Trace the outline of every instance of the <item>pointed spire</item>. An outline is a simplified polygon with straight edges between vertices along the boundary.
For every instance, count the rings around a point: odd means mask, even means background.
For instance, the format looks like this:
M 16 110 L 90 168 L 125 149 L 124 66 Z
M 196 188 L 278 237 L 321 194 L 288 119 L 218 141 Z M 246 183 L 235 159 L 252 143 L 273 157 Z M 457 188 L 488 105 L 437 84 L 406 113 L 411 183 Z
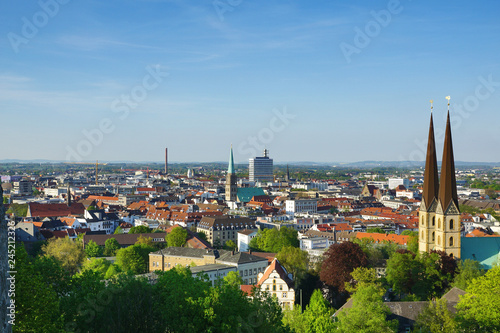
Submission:
M 228 170 L 227 173 L 230 174 L 234 174 L 234 163 L 233 154 L 232 143 L 231 145 L 230 154 Z
M 425 203 L 425 207 L 429 209 L 434 199 L 438 200 L 437 199 L 438 193 L 438 178 L 437 159 L 436 154 L 433 123 L 432 106 L 431 107 L 431 113 L 429 131 L 427 151 L 425 167 L 424 175 L 424 179 L 423 192 L 422 198 Z
M 67 193 L 67 205 L 68 207 L 71 206 L 71 197 L 70 184 L 68 180 Z
M 450 114 L 448 110 L 444 145 L 442 161 L 440 184 L 439 193 L 439 200 L 441 204 L 443 210 L 445 212 L 452 200 L 455 204 L 457 209 L 459 208 L 457 191 L 456 184 L 455 170 L 453 149 L 452 140 L 450 120 Z M 449 95 L 447 98 L 449 102 Z

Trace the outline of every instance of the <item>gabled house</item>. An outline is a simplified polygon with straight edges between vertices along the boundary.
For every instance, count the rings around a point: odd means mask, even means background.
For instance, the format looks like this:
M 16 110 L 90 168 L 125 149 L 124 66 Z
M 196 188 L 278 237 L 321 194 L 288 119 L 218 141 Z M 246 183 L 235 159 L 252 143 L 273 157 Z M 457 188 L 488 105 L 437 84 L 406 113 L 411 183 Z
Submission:
M 293 282 L 290 275 L 289 275 L 284 267 L 279 263 L 278 259 L 275 258 L 265 270 L 264 272 L 258 275 L 258 285 L 261 291 L 267 292 L 276 297 L 282 307 L 292 309 L 295 302 L 295 292 L 293 286 Z

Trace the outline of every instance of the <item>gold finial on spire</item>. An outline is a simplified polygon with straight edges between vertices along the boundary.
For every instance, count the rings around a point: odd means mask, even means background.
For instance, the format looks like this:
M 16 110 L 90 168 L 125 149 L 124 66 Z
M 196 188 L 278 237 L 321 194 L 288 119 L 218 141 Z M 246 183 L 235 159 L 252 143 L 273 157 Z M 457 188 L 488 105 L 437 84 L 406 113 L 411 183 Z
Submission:
M 448 100 L 448 105 L 447 103 L 448 108 L 448 112 L 449 112 L 450 106 L 450 101 L 451 97 L 449 96 L 444 97 Z
M 433 111 L 433 101 L 431 98 L 430 102 L 431 106 L 431 114 Z

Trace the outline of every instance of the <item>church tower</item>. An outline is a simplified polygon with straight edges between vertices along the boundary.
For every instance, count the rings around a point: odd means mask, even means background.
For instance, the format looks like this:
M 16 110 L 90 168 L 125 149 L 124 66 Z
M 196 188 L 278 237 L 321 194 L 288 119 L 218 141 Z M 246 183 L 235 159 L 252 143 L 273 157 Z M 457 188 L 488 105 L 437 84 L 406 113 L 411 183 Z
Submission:
M 456 182 L 453 148 L 451 130 L 449 108 L 449 95 L 448 98 L 448 111 L 444 145 L 440 178 L 438 183 L 437 163 L 434 136 L 433 120 L 431 111 L 431 117 L 425 169 L 424 174 L 424 182 L 422 198 L 419 214 L 419 250 L 427 252 L 434 250 L 443 251 L 452 256 L 458 259 L 461 257 L 461 242 L 460 238 L 461 224 Z
M 233 201 L 233 202 L 237 201 L 237 177 L 235 173 L 234 164 L 233 153 L 232 144 L 231 146 L 229 164 L 226 178 L 225 197 L 226 201 Z
M 434 248 L 436 234 L 435 231 L 436 218 L 435 216 L 437 204 L 438 190 L 438 179 L 437 162 L 435 145 L 432 106 L 431 107 L 431 114 L 429 132 L 427 151 L 425 167 L 422 200 L 419 213 L 419 251 L 428 252 Z
M 443 251 L 456 258 L 461 258 L 461 243 L 460 239 L 461 225 L 460 215 L 456 183 L 454 159 L 449 111 L 448 109 L 447 121 L 441 171 L 438 204 L 436 208 L 436 218 L 437 222 L 436 231 L 436 245 L 435 249 Z

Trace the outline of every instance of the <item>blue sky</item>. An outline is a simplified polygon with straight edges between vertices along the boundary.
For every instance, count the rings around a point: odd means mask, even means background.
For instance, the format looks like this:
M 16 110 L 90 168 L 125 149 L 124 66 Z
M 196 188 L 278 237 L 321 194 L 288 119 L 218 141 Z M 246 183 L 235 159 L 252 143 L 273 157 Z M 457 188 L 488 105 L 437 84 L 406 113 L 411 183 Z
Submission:
M 499 162 L 500 96 L 500 3 L 493 2 L 480 6 L 470 1 L 259 1 L 237 0 L 196 1 L 97 1 L 43 0 L 39 2 L 3 2 L 0 6 L 0 105 L 4 143 L 0 151 L 0 159 L 104 160 L 161 161 L 166 146 L 171 161 L 226 161 L 232 142 L 236 163 L 242 163 L 266 146 L 275 162 L 292 161 L 344 162 L 368 160 L 422 160 L 427 137 L 430 103 L 433 98 L 438 150 L 440 155 L 447 106 L 445 96 L 451 95 L 452 126 L 456 160 Z

